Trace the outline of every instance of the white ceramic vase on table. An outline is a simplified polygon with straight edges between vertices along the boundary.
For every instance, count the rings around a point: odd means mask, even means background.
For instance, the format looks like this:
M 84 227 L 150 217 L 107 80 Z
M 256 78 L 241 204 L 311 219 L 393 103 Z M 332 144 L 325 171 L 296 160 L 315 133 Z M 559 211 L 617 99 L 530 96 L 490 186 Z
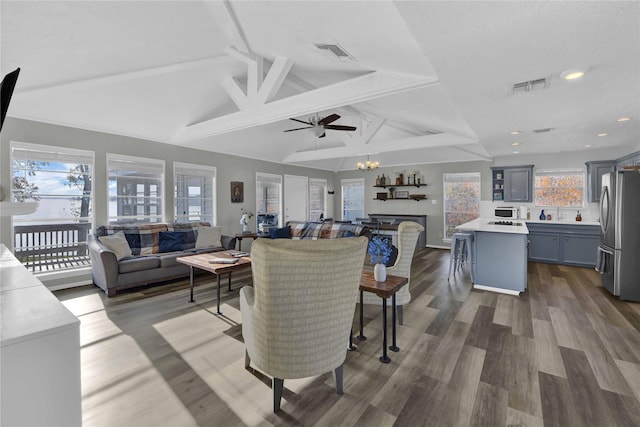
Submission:
M 378 282 L 385 282 L 387 274 L 386 267 L 384 264 L 380 263 L 376 263 L 374 267 L 374 279 Z

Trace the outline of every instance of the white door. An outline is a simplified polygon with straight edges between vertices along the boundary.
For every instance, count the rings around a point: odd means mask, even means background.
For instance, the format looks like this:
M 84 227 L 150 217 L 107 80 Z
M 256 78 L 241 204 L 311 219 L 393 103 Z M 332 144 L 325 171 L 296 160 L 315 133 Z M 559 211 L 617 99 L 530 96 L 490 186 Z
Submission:
M 284 215 L 285 213 L 284 222 L 295 220 L 304 222 L 308 220 L 308 178 L 303 176 L 284 175 Z

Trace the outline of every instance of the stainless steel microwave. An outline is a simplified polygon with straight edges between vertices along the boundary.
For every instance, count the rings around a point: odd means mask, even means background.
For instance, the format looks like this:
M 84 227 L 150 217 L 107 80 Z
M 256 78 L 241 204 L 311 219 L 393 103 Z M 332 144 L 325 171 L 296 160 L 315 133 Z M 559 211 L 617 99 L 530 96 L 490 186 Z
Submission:
M 496 218 L 500 218 L 517 219 L 518 215 L 519 209 L 515 207 L 496 207 L 494 211 L 494 215 Z

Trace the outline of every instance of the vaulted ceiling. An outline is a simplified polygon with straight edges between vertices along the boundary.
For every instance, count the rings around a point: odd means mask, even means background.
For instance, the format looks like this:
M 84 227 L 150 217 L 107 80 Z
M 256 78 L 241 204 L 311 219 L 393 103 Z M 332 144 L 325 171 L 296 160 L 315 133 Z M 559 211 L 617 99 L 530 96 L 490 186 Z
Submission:
M 628 148 L 629 152 L 640 148 L 640 4 L 636 2 L 516 1 L 509 2 L 363 1 L 225 1 L 57 2 L 1 1 L 1 74 L 22 67 L 8 116 L 112 133 L 211 151 L 335 171 L 352 169 L 368 155 L 386 166 L 421 163 L 477 160 L 503 156 L 585 150 L 584 146 Z M 283 132 L 303 125 L 288 118 L 306 121 L 317 114 L 322 117 L 335 113 L 342 117 L 332 124 L 358 127 L 354 132 L 327 130 L 325 138 L 317 138 L 311 129 Z M 564 81 L 559 74 L 574 67 L 587 71 L 583 79 Z M 527 90 L 513 91 L 514 84 L 544 79 Z M 338 45 L 348 56 L 343 57 L 319 45 Z M 619 117 L 632 117 L 629 122 L 615 122 Z

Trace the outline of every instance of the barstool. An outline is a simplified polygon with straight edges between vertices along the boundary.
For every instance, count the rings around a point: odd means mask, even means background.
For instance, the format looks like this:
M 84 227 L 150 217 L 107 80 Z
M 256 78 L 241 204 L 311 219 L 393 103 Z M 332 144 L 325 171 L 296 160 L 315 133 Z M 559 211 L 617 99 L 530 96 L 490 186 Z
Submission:
M 473 233 L 461 232 L 453 233 L 451 244 L 450 264 L 449 268 L 448 279 L 449 280 L 452 270 L 455 277 L 455 272 L 461 268 L 470 258 L 472 263 L 474 259 L 472 251 L 473 249 Z M 469 271 L 472 284 L 473 282 L 473 269 L 472 265 L 469 265 Z

